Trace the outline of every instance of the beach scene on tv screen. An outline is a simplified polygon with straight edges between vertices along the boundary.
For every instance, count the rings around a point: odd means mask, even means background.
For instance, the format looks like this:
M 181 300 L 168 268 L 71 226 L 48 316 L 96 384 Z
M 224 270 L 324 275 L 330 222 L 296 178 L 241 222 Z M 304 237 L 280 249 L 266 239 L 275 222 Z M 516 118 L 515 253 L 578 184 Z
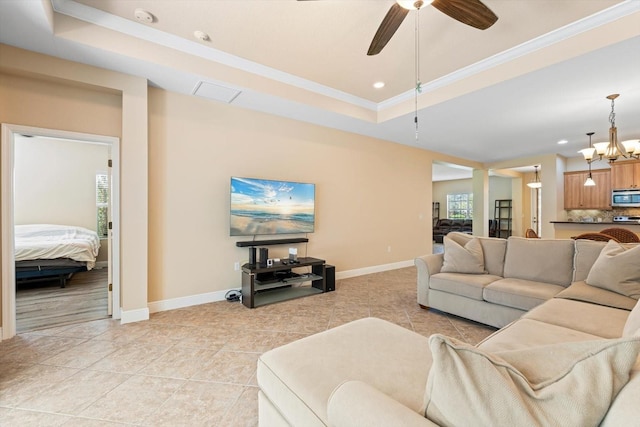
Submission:
M 244 235 L 287 234 L 314 232 L 314 210 L 315 184 L 231 177 L 231 201 L 230 232 L 231 236 Z

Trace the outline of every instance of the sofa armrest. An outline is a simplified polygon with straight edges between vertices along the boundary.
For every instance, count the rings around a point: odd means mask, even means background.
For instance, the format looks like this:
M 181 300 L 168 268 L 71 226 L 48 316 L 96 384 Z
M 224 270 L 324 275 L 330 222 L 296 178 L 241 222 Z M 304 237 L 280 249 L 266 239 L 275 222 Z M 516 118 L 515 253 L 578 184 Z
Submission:
M 419 304 L 426 307 L 429 307 L 428 293 L 430 276 L 440 272 L 443 262 L 444 256 L 441 252 L 440 254 L 433 254 L 415 258 L 414 263 L 417 268 L 417 299 Z
M 399 426 L 408 427 L 418 427 L 437 426 L 425 417 L 412 410 L 366 383 L 361 381 L 345 381 L 334 390 L 329 398 L 327 411 L 330 425 L 336 427 L 358 426 L 377 427 Z

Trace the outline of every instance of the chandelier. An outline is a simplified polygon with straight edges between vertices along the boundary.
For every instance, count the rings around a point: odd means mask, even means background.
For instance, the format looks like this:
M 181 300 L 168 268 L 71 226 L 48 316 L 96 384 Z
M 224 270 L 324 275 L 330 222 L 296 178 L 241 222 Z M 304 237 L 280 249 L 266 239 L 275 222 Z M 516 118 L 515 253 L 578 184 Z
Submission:
M 615 100 L 620 94 L 611 94 L 605 98 L 611 100 L 611 111 L 609 117 L 610 126 L 609 131 L 609 140 L 606 142 L 602 142 L 591 144 L 591 140 L 588 148 L 578 151 L 583 154 L 584 158 L 590 165 L 593 161 L 605 159 L 612 163 L 620 157 L 627 158 L 633 158 L 640 159 L 640 140 L 636 139 L 623 141 L 619 143 L 617 137 L 617 128 L 615 122 Z
M 542 188 L 542 184 L 538 174 L 538 165 L 534 165 L 535 171 L 535 176 L 533 180 L 531 182 L 527 183 L 527 186 L 534 189 Z

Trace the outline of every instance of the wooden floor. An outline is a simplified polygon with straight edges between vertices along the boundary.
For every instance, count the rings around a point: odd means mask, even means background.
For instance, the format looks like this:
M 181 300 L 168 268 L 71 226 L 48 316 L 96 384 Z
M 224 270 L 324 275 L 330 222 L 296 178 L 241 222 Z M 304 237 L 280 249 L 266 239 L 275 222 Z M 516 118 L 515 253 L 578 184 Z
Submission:
M 16 292 L 16 325 L 18 333 L 34 330 L 90 321 L 109 317 L 107 313 L 107 268 L 73 274 L 72 278 L 68 280 L 65 288 L 60 288 L 57 278 L 50 282 L 39 282 L 18 285 Z

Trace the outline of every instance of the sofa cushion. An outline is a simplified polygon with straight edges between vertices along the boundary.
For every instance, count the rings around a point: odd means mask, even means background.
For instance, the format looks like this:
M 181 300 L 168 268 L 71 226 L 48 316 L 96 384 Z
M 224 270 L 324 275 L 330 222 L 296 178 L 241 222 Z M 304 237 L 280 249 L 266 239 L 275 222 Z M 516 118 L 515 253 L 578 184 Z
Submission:
M 640 335 L 640 301 L 638 301 L 635 306 L 630 313 L 625 323 L 623 330 L 622 336 L 636 336 Z
M 503 276 L 505 255 L 507 244 L 507 240 L 498 238 L 476 237 L 463 233 L 456 232 L 446 235 L 458 243 L 464 245 L 472 239 L 477 238 L 480 242 L 482 246 L 484 259 L 484 268 L 490 275 Z
M 258 358 L 257 379 L 260 388 L 272 403 L 286 417 L 289 424 L 303 426 L 328 425 L 327 412 L 327 403 L 333 390 L 346 380 L 359 380 L 367 383 L 416 412 L 424 413 L 424 393 L 431 358 L 427 339 L 423 336 L 384 320 L 373 318 L 364 318 L 296 341 L 266 352 Z
M 483 299 L 492 303 L 516 308 L 524 310 L 529 310 L 550 299 L 565 288 L 561 286 L 552 284 L 520 279 L 509 278 L 499 280 L 495 281 L 486 286 L 483 291 Z
M 606 242 L 596 241 L 583 239 L 575 240 L 574 271 L 572 282 L 584 281 L 587 277 L 593 265 L 597 259 L 602 249 L 606 244 Z
M 570 299 L 608 306 L 625 310 L 632 310 L 636 304 L 636 300 L 618 293 L 592 286 L 583 281 L 573 283 L 555 296 L 557 298 L 561 298 Z
M 503 278 L 487 274 L 481 275 L 475 275 L 456 273 L 438 273 L 430 277 L 429 288 L 481 301 L 483 301 L 483 291 L 486 286 L 495 281 Z
M 529 239 L 511 236 L 508 240 L 508 246 L 505 259 L 504 272 L 504 278 L 514 278 L 566 286 L 570 285 L 573 275 L 574 243 L 573 239 Z
M 585 281 L 590 285 L 616 292 L 638 300 L 640 296 L 640 252 L 640 246 L 628 249 L 619 243 L 611 240 L 605 245 L 591 269 Z
M 523 315 L 523 318 L 533 319 L 579 331 L 605 338 L 614 338 L 621 337 L 629 312 L 629 311 L 584 302 L 558 298 L 554 298 L 535 308 Z
M 444 238 L 444 261 L 440 272 L 476 274 L 485 274 L 483 250 L 478 238 L 473 238 L 465 244 L 461 244 L 446 236 Z
M 618 394 L 616 398 L 612 403 L 603 421 L 599 427 L 616 427 L 633 425 L 638 419 L 638 402 L 640 402 L 640 369 L 636 364 L 628 382 L 622 390 Z
M 411 410 L 368 384 L 360 381 L 346 381 L 333 391 L 328 403 L 328 415 L 331 426 L 356 426 L 379 427 L 399 426 L 406 427 L 439 427 L 427 419 L 421 414 Z
M 587 341 L 601 339 L 601 337 L 559 326 L 531 319 L 522 318 L 512 323 L 497 331 L 476 346 L 484 351 L 493 352 L 523 349 L 531 347 L 569 342 Z
M 531 347 L 535 347 L 543 345 L 558 344 L 565 342 L 591 341 L 603 338 L 600 337 L 560 326 L 531 319 L 520 319 L 511 323 L 495 332 L 480 342 L 476 347 L 482 350 L 490 352 L 513 350 L 519 350 Z
M 427 384 L 427 396 L 426 417 L 441 426 L 485 425 L 557 425 L 560 419 L 562 425 L 573 426 L 598 425 L 602 420 L 612 401 L 629 379 L 629 375 L 640 350 L 640 337 L 564 343 L 496 353 L 492 354 L 452 338 L 437 334 L 429 338 L 433 361 Z

